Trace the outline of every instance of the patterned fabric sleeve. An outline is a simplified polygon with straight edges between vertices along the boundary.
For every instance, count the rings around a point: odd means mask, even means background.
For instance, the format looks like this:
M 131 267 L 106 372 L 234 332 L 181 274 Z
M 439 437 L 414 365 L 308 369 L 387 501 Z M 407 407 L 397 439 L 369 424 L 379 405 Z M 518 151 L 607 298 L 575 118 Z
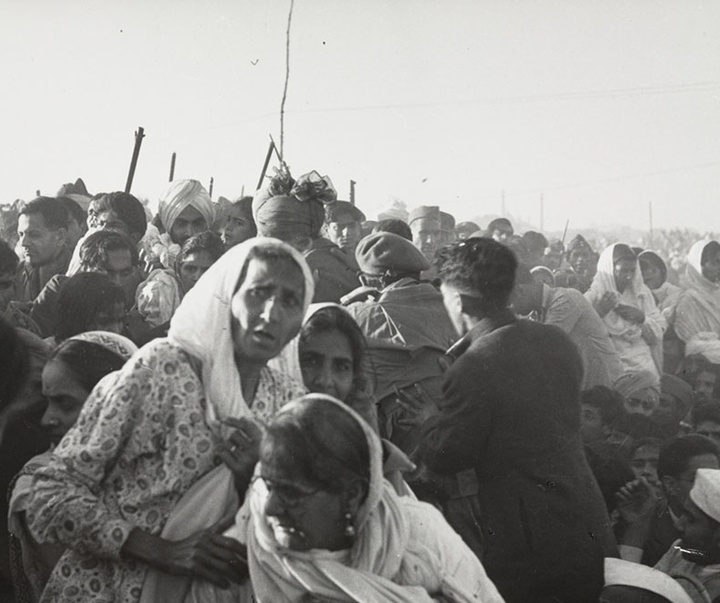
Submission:
M 62 543 L 83 553 L 119 560 L 120 550 L 134 527 L 151 528 L 156 511 L 151 509 L 144 515 L 138 514 L 137 503 L 150 497 L 150 490 L 169 492 L 182 489 L 182 481 L 192 481 L 191 476 L 166 475 L 163 463 L 167 447 L 178 444 L 180 438 L 174 434 L 189 395 L 196 395 L 199 381 L 189 364 L 165 342 L 160 346 L 149 345 L 119 372 L 109 375 L 98 384 L 89 397 L 76 424 L 60 443 L 47 466 L 36 473 L 27 517 L 30 530 L 39 542 Z M 191 429 L 180 429 L 190 442 Z M 174 463 L 180 464 L 183 454 L 179 454 Z M 145 474 L 152 466 L 154 475 Z M 168 483 L 164 489 L 163 476 Z

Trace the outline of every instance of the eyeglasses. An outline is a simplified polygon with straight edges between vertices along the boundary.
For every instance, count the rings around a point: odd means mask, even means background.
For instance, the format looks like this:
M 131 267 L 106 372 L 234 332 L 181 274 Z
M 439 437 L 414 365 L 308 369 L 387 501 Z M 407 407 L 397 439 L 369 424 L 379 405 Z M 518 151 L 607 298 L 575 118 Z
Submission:
M 295 508 L 299 506 L 310 497 L 318 492 L 323 488 L 310 489 L 302 488 L 296 485 L 277 482 L 259 475 L 257 478 L 263 481 L 269 493 L 274 493 L 282 502 L 287 509 Z

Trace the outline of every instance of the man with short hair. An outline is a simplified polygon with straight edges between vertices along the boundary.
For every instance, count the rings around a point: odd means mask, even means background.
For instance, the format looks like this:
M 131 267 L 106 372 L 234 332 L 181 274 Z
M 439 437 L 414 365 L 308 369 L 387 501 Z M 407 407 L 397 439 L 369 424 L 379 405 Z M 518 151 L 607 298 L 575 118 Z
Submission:
M 362 224 L 366 218 L 362 211 L 348 201 L 336 201 L 325 206 L 325 222 L 324 227 L 328 239 L 347 254 L 354 258 L 355 250 L 362 237 Z
M 692 413 L 694 433 L 711 439 L 716 445 L 720 446 L 720 402 L 716 401 L 712 401 L 697 406 Z
M 144 277 L 139 265 L 138 254 L 134 243 L 124 234 L 109 230 L 98 230 L 88 235 L 80 246 L 78 272 L 97 272 L 107 275 L 110 280 L 122 288 L 125 294 L 126 310 L 135 304 L 135 294 L 137 287 Z M 69 277 L 65 275 L 57 275 L 50 280 L 34 302 L 30 314 L 40 328 L 43 336 L 47 337 L 53 334 L 57 325 L 57 300 L 62 287 Z
M 382 434 L 409 455 L 419 445 L 420 427 L 426 417 L 435 410 L 430 402 L 423 409 L 414 409 L 407 405 L 402 395 L 405 390 L 433 401 L 441 395 L 442 371 L 439 361 L 457 337 L 443 305 L 440 293 L 429 283 L 420 281 L 420 273 L 429 267 L 427 260 L 413 243 L 394 233 L 378 232 L 363 238 L 356 249 L 356 258 L 361 272 L 360 279 L 363 285 L 343 298 L 343 302 L 366 336 L 369 365 L 373 367 L 375 379 L 375 394 Z
M 514 235 L 514 229 L 511 222 L 506 218 L 501 217 L 493 220 L 489 223 L 486 232 L 486 237 L 491 238 L 496 241 L 504 244 Z
M 668 548 L 680 535 L 676 524 L 683 512 L 683 504 L 689 493 L 697 470 L 701 468 L 720 469 L 718 447 L 706 437 L 695 435 L 675 437 L 662 445 L 658 458 L 657 472 L 664 498 L 654 502 L 651 512 L 640 517 L 628 512 L 628 507 L 632 513 L 632 505 L 624 504 L 618 505 L 621 521 L 618 532 L 618 540 L 623 558 L 633 561 L 639 561 L 646 565 L 654 566 L 666 552 Z
M 452 525 L 477 551 L 488 574 L 508 603 L 531 603 L 537 601 L 596 601 L 603 584 L 603 558 L 617 554 L 602 496 L 586 460 L 579 435 L 580 419 L 579 398 L 583 364 L 574 344 L 560 328 L 517 319 L 507 305 L 515 282 L 516 260 L 511 250 L 492 239 L 477 237 L 442 249 L 437 260 L 444 304 L 459 336 L 463 336 L 463 350 L 445 374 L 439 415 L 428 419 L 420 452 L 429 468 L 446 476 L 471 470 L 479 483 L 475 494 L 466 498 L 466 517 L 449 516 Z
M 16 286 L 18 301 L 25 302 L 32 302 L 51 278 L 57 274 L 64 274 L 67 269 L 71 255 L 67 245 L 68 214 L 61 202 L 52 197 L 38 197 L 27 204 L 20 212 L 18 224 L 19 245 L 22 249 L 25 257 L 19 268 L 16 280 Z
M 720 504 L 720 469 L 698 468 L 692 486 L 684 502 L 681 516 L 678 523 L 680 537 L 655 566 L 655 568 L 673 577 L 685 590 L 694 602 L 701 603 L 708 601 L 717 602 L 720 598 Z

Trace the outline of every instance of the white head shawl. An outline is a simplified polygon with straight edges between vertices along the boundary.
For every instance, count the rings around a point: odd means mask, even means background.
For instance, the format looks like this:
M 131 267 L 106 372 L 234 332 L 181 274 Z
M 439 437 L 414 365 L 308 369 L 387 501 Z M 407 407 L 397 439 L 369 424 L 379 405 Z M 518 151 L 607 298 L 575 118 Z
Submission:
M 78 334 L 69 338 L 64 341 L 84 341 L 98 345 L 114 353 L 126 361 L 130 359 L 139 349 L 130 339 L 118 334 L 104 331 L 90 331 Z
M 685 286 L 697 294 L 696 296 L 709 312 L 720 314 L 720 283 L 714 283 L 706 278 L 702 272 L 702 256 L 705 249 L 713 241 L 707 239 L 694 243 L 688 254 L 686 270 L 684 282 Z
M 308 265 L 302 255 L 292 247 L 276 239 L 255 237 L 230 249 L 203 275 L 195 286 L 186 294 L 171 321 L 168 338 L 202 363 L 202 380 L 207 401 L 207 419 L 210 425 L 220 418 L 247 416 L 251 413 L 243 398 L 239 374 L 235 363 L 231 324 L 232 323 L 231 300 L 239 285 L 239 279 L 245 268 L 250 252 L 256 249 L 275 249 L 283 252 L 292 258 L 302 271 L 305 283 L 303 313 L 307 310 L 314 293 L 314 281 Z
M 614 252 L 617 244 L 612 244 L 603 251 L 598 259 L 597 271 L 590 288 L 596 299 L 600 299 L 606 291 L 616 292 L 620 299 L 620 303 L 640 309 L 646 313 L 652 310 L 654 303 L 651 291 L 644 285 L 641 272 L 638 265 L 631 283 L 625 289 L 621 295 L 617 288 L 614 273 Z M 633 338 L 639 340 L 641 336 L 641 330 L 639 326 L 624 319 L 615 312 L 610 310 L 603 319 L 611 336 L 628 336 L 632 333 Z
M 267 490 L 261 479 L 255 480 L 244 505 L 238 513 L 236 526 L 240 529 L 240 539 L 247 542 L 251 579 L 256 596 L 261 595 L 258 600 L 276 603 L 301 601 L 308 592 L 320 599 L 354 602 L 367 601 L 384 601 L 394 603 L 428 602 L 432 600 L 423 587 L 404 586 L 394 583 L 392 579 L 400 569 L 409 538 L 410 528 L 398 496 L 388 481 L 383 478 L 381 444 L 379 438 L 357 413 L 341 402 L 327 395 L 309 394 L 285 406 L 279 415 L 300 405 L 315 404 L 334 404 L 351 416 L 363 430 L 370 452 L 370 478 L 367 497 L 359 509 L 355 524 L 356 534 L 351 550 L 334 552 L 324 550 L 294 551 L 279 546 L 267 522 L 264 512 Z
M 188 206 L 194 207 L 205 219 L 208 229 L 213 225 L 215 214 L 215 207 L 209 195 L 203 186 L 196 180 L 178 180 L 171 182 L 170 186 L 159 199 L 158 215 L 165 231 L 169 233 L 181 212 Z

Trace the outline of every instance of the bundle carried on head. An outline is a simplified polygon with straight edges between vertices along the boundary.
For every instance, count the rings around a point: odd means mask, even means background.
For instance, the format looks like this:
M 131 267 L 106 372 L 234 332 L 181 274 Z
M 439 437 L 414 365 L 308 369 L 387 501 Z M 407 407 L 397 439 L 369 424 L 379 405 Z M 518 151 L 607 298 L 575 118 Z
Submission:
M 316 238 L 319 234 L 325 218 L 325 206 L 337 201 L 337 193 L 329 177 L 320 175 L 316 170 L 300 176 L 296 181 L 291 175 L 288 167 L 284 164 L 269 181 L 267 185 L 258 191 L 253 201 L 253 214 L 258 230 L 258 235 L 277 238 L 286 241 L 290 241 L 299 236 Z

